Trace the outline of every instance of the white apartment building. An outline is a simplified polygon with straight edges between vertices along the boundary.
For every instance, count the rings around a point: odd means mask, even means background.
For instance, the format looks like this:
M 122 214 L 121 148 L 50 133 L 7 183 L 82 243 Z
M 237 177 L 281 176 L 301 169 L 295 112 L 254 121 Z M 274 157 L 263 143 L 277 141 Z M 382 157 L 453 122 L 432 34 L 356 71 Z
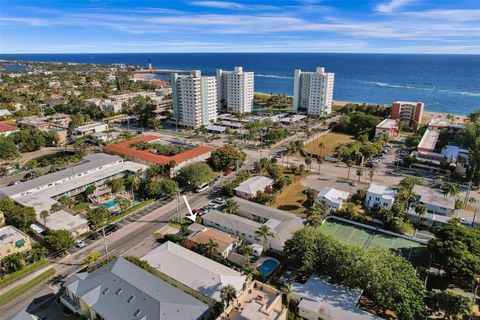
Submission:
M 202 126 L 206 126 L 217 120 L 217 89 L 216 78 L 212 76 L 201 76 L 201 72 L 198 70 L 189 75 L 180 75 L 176 73 L 172 73 L 171 79 L 174 117 L 177 122 L 182 125 L 195 128 Z
M 333 101 L 334 73 L 326 73 L 323 67 L 317 67 L 316 72 L 303 72 L 299 69 L 295 69 L 294 83 L 293 111 L 298 111 L 300 109 L 305 109 L 309 115 L 323 116 L 331 113 L 332 109 Z
M 233 71 L 225 71 L 221 69 L 217 69 L 216 73 L 217 83 L 217 90 L 218 108 L 233 113 L 246 113 L 251 112 L 253 108 L 254 90 L 254 72 L 244 72 L 242 67 L 236 66 Z

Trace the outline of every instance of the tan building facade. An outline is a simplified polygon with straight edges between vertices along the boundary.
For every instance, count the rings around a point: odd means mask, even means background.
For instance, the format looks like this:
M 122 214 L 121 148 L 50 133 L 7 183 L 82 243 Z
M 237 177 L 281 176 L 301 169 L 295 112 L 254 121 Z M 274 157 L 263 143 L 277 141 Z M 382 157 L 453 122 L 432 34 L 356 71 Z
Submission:
M 0 260 L 11 254 L 25 252 L 30 250 L 31 248 L 30 238 L 24 233 L 16 228 L 12 226 L 7 226 L 0 228 Z

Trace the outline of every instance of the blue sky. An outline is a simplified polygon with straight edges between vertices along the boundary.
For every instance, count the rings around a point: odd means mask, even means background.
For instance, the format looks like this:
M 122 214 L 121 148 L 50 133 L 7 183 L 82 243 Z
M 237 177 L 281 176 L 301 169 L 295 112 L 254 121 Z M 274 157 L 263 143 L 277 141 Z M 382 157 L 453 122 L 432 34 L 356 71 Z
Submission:
M 0 53 L 88 53 L 111 52 L 364 52 L 480 54 L 480 0 L 264 0 L 210 1 L 190 0 L 94 0 L 88 1 L 0 0 Z

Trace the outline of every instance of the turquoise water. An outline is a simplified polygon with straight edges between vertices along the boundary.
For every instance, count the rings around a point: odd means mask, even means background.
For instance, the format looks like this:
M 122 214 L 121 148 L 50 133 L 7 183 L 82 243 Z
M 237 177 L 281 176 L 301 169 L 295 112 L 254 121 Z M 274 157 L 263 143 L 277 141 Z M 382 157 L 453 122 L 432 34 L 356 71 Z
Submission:
M 262 264 L 257 267 L 257 269 L 260 273 L 263 278 L 267 277 L 268 276 L 279 266 L 279 262 L 275 261 L 277 260 L 270 259 L 266 259 Z
M 106 207 L 106 208 L 110 208 L 116 205 L 117 205 L 117 201 L 115 200 L 111 200 L 107 202 L 102 205 Z

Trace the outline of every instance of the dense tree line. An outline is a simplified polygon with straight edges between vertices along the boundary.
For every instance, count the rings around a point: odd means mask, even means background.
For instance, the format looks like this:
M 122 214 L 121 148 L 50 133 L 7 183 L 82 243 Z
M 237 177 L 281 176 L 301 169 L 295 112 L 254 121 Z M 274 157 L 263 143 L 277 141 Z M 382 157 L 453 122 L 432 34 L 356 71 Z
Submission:
M 15 204 L 13 200 L 12 200 L 7 197 L 0 198 L 0 212 L 3 212 L 7 225 L 11 225 L 25 232 L 29 230 L 31 224 L 36 221 L 36 217 L 35 210 L 31 207 L 26 207 Z
M 209 160 L 209 163 L 214 170 L 219 171 L 224 171 L 238 167 L 236 166 L 241 166 L 246 159 L 246 154 L 238 149 L 231 145 L 225 145 L 218 148 L 213 151 Z
M 367 295 L 371 298 L 378 307 L 384 310 L 393 310 L 400 319 L 411 320 L 424 318 L 426 311 L 424 300 L 426 292 L 423 282 L 416 276 L 416 272 L 412 265 L 399 255 L 390 251 L 382 249 L 375 249 L 367 251 L 363 249 L 350 246 L 343 245 L 331 238 L 324 235 L 317 229 L 308 227 L 296 232 L 291 239 L 286 242 L 284 252 L 288 262 L 293 269 L 307 275 L 316 274 L 328 277 L 332 282 L 354 288 L 360 288 L 365 290 Z
M 364 134 L 368 134 L 371 138 L 375 131 L 375 127 L 380 123 L 380 119 L 378 117 L 364 113 L 364 112 L 355 111 L 341 116 L 339 122 L 333 124 L 333 130 L 342 132 L 356 136 Z

